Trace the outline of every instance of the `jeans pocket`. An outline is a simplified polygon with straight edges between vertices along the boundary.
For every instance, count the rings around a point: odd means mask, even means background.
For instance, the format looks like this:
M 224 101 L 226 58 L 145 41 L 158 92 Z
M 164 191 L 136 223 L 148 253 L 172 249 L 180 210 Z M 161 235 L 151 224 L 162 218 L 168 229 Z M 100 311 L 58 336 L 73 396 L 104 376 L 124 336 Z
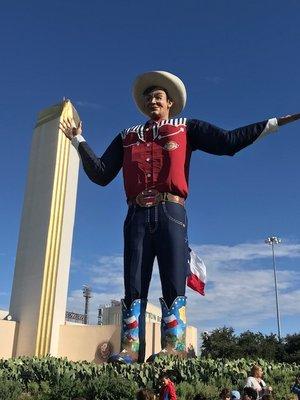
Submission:
M 168 219 L 176 224 L 181 226 L 185 229 L 187 224 L 186 212 L 185 208 L 181 205 L 177 203 L 169 202 L 164 202 L 166 203 L 162 203 L 162 208 L 165 215 Z

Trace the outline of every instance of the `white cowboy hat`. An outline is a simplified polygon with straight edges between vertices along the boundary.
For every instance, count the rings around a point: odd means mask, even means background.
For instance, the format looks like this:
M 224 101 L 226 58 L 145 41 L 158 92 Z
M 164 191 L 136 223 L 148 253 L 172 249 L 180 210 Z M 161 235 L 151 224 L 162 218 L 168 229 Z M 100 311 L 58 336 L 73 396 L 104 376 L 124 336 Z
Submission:
M 168 72 L 164 71 L 150 71 L 138 76 L 135 81 L 133 85 L 133 96 L 136 104 L 138 108 L 143 114 L 147 115 L 147 111 L 144 104 L 144 93 L 147 88 L 154 86 L 164 88 L 167 92 L 173 103 L 172 107 L 170 109 L 170 117 L 173 117 L 179 114 L 183 109 L 186 103 L 186 90 L 184 85 L 182 81 L 176 76 Z

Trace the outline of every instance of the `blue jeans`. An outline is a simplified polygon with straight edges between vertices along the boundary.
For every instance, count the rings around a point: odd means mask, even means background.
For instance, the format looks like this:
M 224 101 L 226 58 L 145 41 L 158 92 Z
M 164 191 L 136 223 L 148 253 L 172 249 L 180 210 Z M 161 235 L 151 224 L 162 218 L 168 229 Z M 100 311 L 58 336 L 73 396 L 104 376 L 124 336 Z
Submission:
M 187 268 L 187 262 L 189 255 L 188 249 L 187 228 L 187 221 L 186 210 L 182 205 L 171 202 L 164 202 L 152 207 L 146 208 L 135 205 L 130 205 L 124 224 L 124 271 L 125 293 L 125 303 L 128 308 L 134 299 L 147 299 L 148 293 L 153 267 L 154 258 L 157 257 L 162 288 L 162 295 L 169 308 L 176 297 L 185 295 Z

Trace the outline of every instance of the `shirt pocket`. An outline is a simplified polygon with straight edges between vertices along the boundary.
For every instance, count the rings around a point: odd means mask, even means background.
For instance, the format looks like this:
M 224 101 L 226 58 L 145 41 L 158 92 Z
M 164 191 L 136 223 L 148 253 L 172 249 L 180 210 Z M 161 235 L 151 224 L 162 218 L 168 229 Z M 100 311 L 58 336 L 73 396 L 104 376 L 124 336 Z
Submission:
M 139 141 L 136 141 L 136 142 L 124 144 L 123 145 L 125 157 L 130 161 L 137 162 L 141 161 L 143 152 L 142 147 Z
M 171 127 L 164 127 L 160 129 L 156 138 L 156 142 L 163 148 L 168 151 L 172 151 L 177 149 L 179 147 L 180 137 L 184 132 L 184 127 L 173 126 Z
M 185 130 L 184 127 L 174 126 L 164 127 L 164 126 L 158 130 L 157 140 L 163 140 L 164 138 L 175 137 L 180 134 L 184 133 Z

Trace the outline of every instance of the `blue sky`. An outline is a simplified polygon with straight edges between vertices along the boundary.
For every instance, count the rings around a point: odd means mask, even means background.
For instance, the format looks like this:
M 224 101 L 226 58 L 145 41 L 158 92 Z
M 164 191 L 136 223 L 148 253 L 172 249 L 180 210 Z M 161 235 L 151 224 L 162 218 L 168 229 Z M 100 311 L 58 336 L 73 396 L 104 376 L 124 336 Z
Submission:
M 60 101 L 65 96 L 72 100 L 84 124 L 84 136 L 97 153 L 102 153 L 115 135 L 122 129 L 144 121 L 144 117 L 136 110 L 131 94 L 131 87 L 136 75 L 148 70 L 167 70 L 181 77 L 187 86 L 188 102 L 182 116 L 203 119 L 228 129 L 276 116 L 300 112 L 299 98 L 300 86 L 299 76 L 300 4 L 297 0 L 212 1 L 115 1 L 107 2 L 59 1 L 45 2 L 28 0 L 2 3 L 0 16 L 1 82 L 0 132 L 2 147 L 0 176 L 2 187 L 0 201 L 0 309 L 8 307 L 33 128 L 38 111 Z M 190 242 L 207 264 L 209 282 L 205 299 L 188 291 L 189 303 L 188 314 L 190 322 L 203 331 L 225 325 L 233 326 L 238 332 L 248 329 L 267 333 L 276 331 L 271 249 L 263 243 L 266 236 L 279 235 L 284 242 L 276 248 L 283 334 L 299 331 L 300 315 L 299 263 L 300 255 L 299 166 L 300 126 L 299 122 L 282 128 L 279 132 L 244 150 L 232 158 L 213 156 L 199 152 L 193 154 L 190 176 L 190 193 L 187 204 Z M 122 281 L 122 223 L 126 210 L 121 174 L 105 189 L 91 183 L 81 170 L 79 184 L 70 279 L 68 309 L 76 311 L 83 311 L 81 288 L 83 284 L 90 284 L 94 291 L 91 320 L 95 320 L 97 306 L 123 296 Z M 160 293 L 159 278 L 155 270 L 149 299 L 156 304 Z

